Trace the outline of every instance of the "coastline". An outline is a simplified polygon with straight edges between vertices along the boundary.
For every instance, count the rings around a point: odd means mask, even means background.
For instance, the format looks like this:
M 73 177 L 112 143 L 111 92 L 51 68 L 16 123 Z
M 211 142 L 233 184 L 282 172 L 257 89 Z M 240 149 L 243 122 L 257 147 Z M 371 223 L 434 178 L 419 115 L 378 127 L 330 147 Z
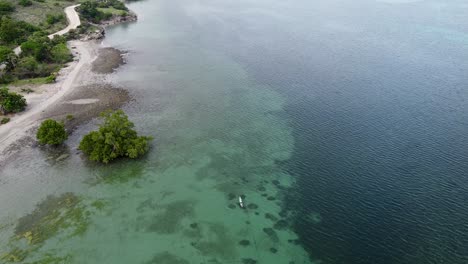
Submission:
M 117 109 L 129 100 L 128 94 L 124 89 L 115 87 L 106 80 L 105 75 L 111 73 L 123 63 L 120 50 L 112 48 L 105 48 L 100 45 L 100 40 L 104 37 L 106 26 L 129 22 L 137 20 L 135 12 L 129 12 L 128 16 L 114 18 L 99 25 L 102 29 L 98 35 L 89 38 L 89 35 L 79 40 L 71 40 L 66 43 L 73 56 L 73 61 L 60 70 L 55 83 L 31 86 L 35 92 L 23 94 L 28 102 L 27 110 L 9 116 L 11 121 L 0 126 L 0 165 L 24 147 L 32 147 L 35 143 L 34 131 L 43 119 L 52 118 L 61 121 L 65 121 L 67 116 L 73 115 L 73 119 L 66 122 L 67 131 L 71 132 L 79 125 L 96 117 L 103 111 L 107 109 Z M 18 91 L 26 86 L 10 87 L 13 91 Z M 106 59 L 97 59 L 104 56 Z M 106 60 L 110 57 L 110 62 Z

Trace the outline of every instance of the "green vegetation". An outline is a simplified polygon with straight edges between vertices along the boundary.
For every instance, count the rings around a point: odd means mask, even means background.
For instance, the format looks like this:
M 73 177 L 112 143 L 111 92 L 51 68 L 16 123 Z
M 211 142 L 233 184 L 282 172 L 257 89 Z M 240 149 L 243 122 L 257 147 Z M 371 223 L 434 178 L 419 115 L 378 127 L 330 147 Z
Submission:
M 82 3 L 78 10 L 82 16 L 87 20 L 93 23 L 98 23 L 103 20 L 106 20 L 110 18 L 114 15 L 126 15 L 128 10 L 124 3 L 118 0 L 94 1 L 89 1 L 89 0 Z
M 121 109 L 114 112 L 107 112 L 103 113 L 104 123 L 100 126 L 98 131 L 93 131 L 86 135 L 83 138 L 79 145 L 79 149 L 83 151 L 92 161 L 98 161 L 103 163 L 107 163 L 117 158 L 122 157 L 137 158 L 143 155 L 148 151 L 149 147 L 148 142 L 153 138 L 142 136 L 138 136 L 136 131 L 133 130 L 134 124 L 128 120 L 128 117 Z
M 70 237 L 81 236 L 87 231 L 93 214 L 103 214 L 109 203 L 105 200 L 94 200 L 86 201 L 72 193 L 65 193 L 59 196 L 49 196 L 37 205 L 34 211 L 29 214 L 19 218 L 14 230 L 14 234 L 9 239 L 8 244 L 5 248 L 0 248 L 0 263 L 18 263 L 41 264 L 55 264 L 72 263 L 73 256 L 66 254 L 62 254 L 53 250 L 48 250 L 43 247 L 46 241 L 54 237 L 58 238 L 60 242 Z
M 20 248 L 14 248 L 14 249 L 7 253 L 2 256 L 1 259 L 2 260 L 9 262 L 21 262 L 25 259 L 27 255 L 27 251 L 19 249 Z
M 20 80 L 16 80 L 11 83 L 11 84 L 15 86 L 32 85 L 37 85 L 44 84 L 48 83 L 47 78 L 49 77 L 38 77 L 36 78 L 24 79 Z
M 31 0 L 19 0 L 18 4 L 24 7 L 31 6 L 33 4 Z
M 68 137 L 68 136 L 64 127 L 64 124 L 51 119 L 46 119 L 48 120 L 43 121 L 40 126 L 36 135 L 37 139 L 38 139 L 39 143 L 43 144 L 56 145 L 62 144 Z
M 23 21 L 16 21 L 9 17 L 3 16 L 0 20 L 0 41 L 5 45 L 14 45 L 12 46 L 18 45 L 27 40 L 27 38 L 35 32 L 39 30 L 39 28 L 28 23 Z
M 113 7 L 109 7 L 107 8 L 97 8 L 97 10 L 101 11 L 101 12 L 109 14 L 116 15 L 124 16 L 128 14 L 128 12 L 124 10 L 117 9 Z
M 7 64 L 0 79 L 1 82 L 6 83 L 16 80 L 27 79 L 41 77 L 47 77 L 44 79 L 36 79 L 42 83 L 50 83 L 54 82 L 56 77 L 55 74 L 63 64 L 72 60 L 72 56 L 65 43 L 66 41 L 65 37 L 56 36 L 51 40 L 42 32 L 36 32 L 21 44 L 22 53 L 18 59 L 8 47 L 0 47 L 0 60 Z
M 3 117 L 0 121 L 0 124 L 5 124 L 9 122 L 10 120 L 11 119 L 7 117 Z
M 46 17 L 46 23 L 50 25 L 60 22 L 66 22 L 66 19 L 64 14 L 47 14 Z
M 53 30 L 65 27 L 67 23 L 63 9 L 65 6 L 69 6 L 74 1 L 59 1 L 57 6 L 52 7 L 53 1 L 45 0 L 31 2 L 31 0 L 19 0 L 16 9 L 12 1 L 4 0 L 0 0 L 0 66 L 0 83 L 6 84 L 14 82 L 17 85 L 19 80 L 43 77 L 39 83 L 50 83 L 55 82 L 56 72 L 66 63 L 72 60 L 72 56 L 66 45 L 66 37 L 56 37 L 51 40 L 47 36 L 53 28 Z M 21 46 L 21 53 L 18 57 L 13 51 L 13 48 Z M 34 79 L 31 83 L 35 83 Z
M 109 19 L 112 15 L 108 13 L 104 13 L 104 12 L 98 10 L 98 3 L 94 1 L 87 1 L 83 3 L 82 3 L 80 7 L 78 9 L 82 17 L 87 20 L 94 23 L 98 23 L 103 20 Z
M 14 6 L 10 3 L 6 1 L 2 0 L 1 2 L 0 0 L 0 16 L 6 15 L 14 11 L 15 10 Z
M 92 24 L 111 18 L 113 16 L 123 16 L 128 14 L 128 9 L 122 1 L 115 0 L 0 0 L 0 84 L 7 84 L 20 80 L 47 77 L 46 83 L 55 82 L 56 73 L 66 63 L 72 60 L 72 56 L 66 44 L 66 40 L 75 38 L 84 33 L 96 30 L 97 26 Z M 81 26 L 64 37 L 56 37 L 52 40 L 48 39 L 49 34 L 64 28 L 67 24 L 67 20 L 63 11 L 65 7 L 79 2 L 83 3 L 77 10 L 80 14 L 82 21 Z M 18 57 L 12 49 L 21 46 L 21 52 Z
M 3 114 L 19 112 L 24 110 L 27 104 L 26 105 L 26 100 L 22 95 L 12 92 L 9 91 L 8 88 L 0 88 L 0 110 Z

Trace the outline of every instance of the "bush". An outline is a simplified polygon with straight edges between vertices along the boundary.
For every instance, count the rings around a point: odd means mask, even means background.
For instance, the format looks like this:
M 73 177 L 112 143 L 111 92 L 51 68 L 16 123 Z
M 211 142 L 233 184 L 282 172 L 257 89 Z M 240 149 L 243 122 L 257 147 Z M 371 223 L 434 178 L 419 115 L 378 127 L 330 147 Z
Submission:
M 15 10 L 14 6 L 10 3 L 2 0 L 1 2 L 0 0 L 0 15 L 5 15 L 10 13 L 14 11 Z
M 18 4 L 24 7 L 30 6 L 32 5 L 32 1 L 30 0 L 19 0 Z
M 148 151 L 149 147 L 148 143 L 152 137 L 138 136 L 136 131 L 133 130 L 134 124 L 128 120 L 128 116 L 121 110 L 113 112 L 107 112 L 102 114 L 105 123 L 100 126 L 98 131 L 93 131 L 86 135 L 83 138 L 79 145 L 79 149 L 83 151 L 84 154 L 88 155 L 89 159 L 93 161 L 97 161 L 107 163 L 117 158 L 122 157 L 136 158 L 142 156 Z
M 10 118 L 6 117 L 5 117 L 0 120 L 0 124 L 5 124 L 9 122 L 10 120 Z
M 21 79 L 28 78 L 32 78 L 37 76 L 38 68 L 39 68 L 39 64 L 35 58 L 31 56 L 29 57 L 25 57 L 20 59 L 14 70 L 15 75 L 19 78 Z
M 56 121 L 52 119 L 48 119 L 44 121 L 43 121 L 40 126 L 36 135 L 37 139 L 38 139 L 39 143 L 43 144 L 56 145 L 62 144 L 68 137 L 64 127 L 64 124 Z
M 103 20 L 108 19 L 112 16 L 112 14 L 108 14 L 100 11 L 97 9 L 98 5 L 98 3 L 93 1 L 85 1 L 78 7 L 78 11 L 79 11 L 83 18 L 94 23 L 98 23 Z
M 0 91 L 0 111 L 4 114 L 9 113 L 13 113 L 23 111 L 27 105 L 26 100 L 22 95 L 13 92 L 9 92 L 8 88 L 1 88 Z
M 65 43 L 59 43 L 52 48 L 50 52 L 51 54 L 51 60 L 57 63 L 64 63 L 69 62 L 73 60 L 73 57 Z
M 56 79 L 56 75 L 57 74 L 53 73 L 47 77 L 46 78 L 46 83 L 50 84 L 51 83 L 55 83 Z
M 14 53 L 13 49 L 10 48 L 5 46 L 0 46 L 0 64 L 5 64 L 6 66 L 6 70 L 8 71 L 12 69 L 14 65 L 15 59 L 16 61 L 16 56 Z
M 16 21 L 8 17 L 3 16 L 0 21 L 0 38 L 4 43 L 9 44 L 19 44 L 23 42 L 34 32 L 39 30 L 38 28 L 26 22 L 22 21 Z
M 46 23 L 50 25 L 60 22 L 65 22 L 66 20 L 64 15 L 62 14 L 47 14 L 46 17 Z

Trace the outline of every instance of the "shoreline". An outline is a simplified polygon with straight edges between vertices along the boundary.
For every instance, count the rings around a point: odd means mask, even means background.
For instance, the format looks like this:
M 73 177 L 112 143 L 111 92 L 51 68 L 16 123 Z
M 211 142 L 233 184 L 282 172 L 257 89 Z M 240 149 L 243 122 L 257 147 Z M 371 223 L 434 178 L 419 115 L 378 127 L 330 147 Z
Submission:
M 111 73 L 123 63 L 120 50 L 109 47 L 102 47 L 100 43 L 107 26 L 129 22 L 136 21 L 136 15 L 132 11 L 130 16 L 123 18 L 115 18 L 100 25 L 102 29 L 102 36 L 97 39 L 83 39 L 67 41 L 67 45 L 73 56 L 73 61 L 59 71 L 56 82 L 51 84 L 33 85 L 34 92 L 23 94 L 29 104 L 25 111 L 8 116 L 12 120 L 0 126 L 0 165 L 23 148 L 33 146 L 35 142 L 35 130 L 43 119 L 52 118 L 62 121 L 68 115 L 73 115 L 73 120 L 66 123 L 67 130 L 71 132 L 79 125 L 97 116 L 106 109 L 117 109 L 130 99 L 125 89 L 115 87 L 105 80 L 105 76 Z M 110 63 L 103 59 L 99 59 L 100 55 L 107 58 L 111 55 L 112 59 Z M 14 91 L 27 86 L 9 87 Z M 103 92 L 102 96 L 98 92 Z

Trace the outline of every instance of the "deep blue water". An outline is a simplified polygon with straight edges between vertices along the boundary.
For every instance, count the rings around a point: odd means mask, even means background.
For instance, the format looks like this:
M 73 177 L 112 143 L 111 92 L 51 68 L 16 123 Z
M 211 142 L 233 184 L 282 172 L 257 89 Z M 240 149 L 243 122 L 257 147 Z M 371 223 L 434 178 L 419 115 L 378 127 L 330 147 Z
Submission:
M 228 46 L 232 56 L 248 68 L 252 79 L 275 89 L 287 98 L 287 117 L 294 128 L 295 150 L 293 158 L 283 167 L 297 177 L 298 185 L 288 197 L 288 208 L 298 212 L 294 226 L 312 257 L 327 263 L 468 263 L 468 33 L 467 4 L 460 1 L 421 1 L 410 3 L 387 3 L 371 1 L 290 1 L 286 3 L 251 4 L 275 14 L 275 20 L 272 16 L 258 17 L 252 22 L 241 15 L 229 24 L 232 34 L 209 38 Z M 312 212 L 321 214 L 321 223 L 314 223 L 305 216 Z
M 169 24 L 178 29 L 171 37 L 177 49 L 185 51 L 184 45 L 226 54 L 244 68 L 253 82 L 277 91 L 286 98 L 286 110 L 283 116 L 293 128 L 295 144 L 294 155 L 282 167 L 296 177 L 297 183 L 287 194 L 287 210 L 295 211 L 294 228 L 312 258 L 328 263 L 379 264 L 402 263 L 468 263 L 468 4 L 463 1 L 426 1 L 306 0 L 284 1 L 269 0 L 257 1 L 181 1 L 162 1 L 162 9 Z M 320 215 L 321 221 L 313 221 L 310 215 Z

